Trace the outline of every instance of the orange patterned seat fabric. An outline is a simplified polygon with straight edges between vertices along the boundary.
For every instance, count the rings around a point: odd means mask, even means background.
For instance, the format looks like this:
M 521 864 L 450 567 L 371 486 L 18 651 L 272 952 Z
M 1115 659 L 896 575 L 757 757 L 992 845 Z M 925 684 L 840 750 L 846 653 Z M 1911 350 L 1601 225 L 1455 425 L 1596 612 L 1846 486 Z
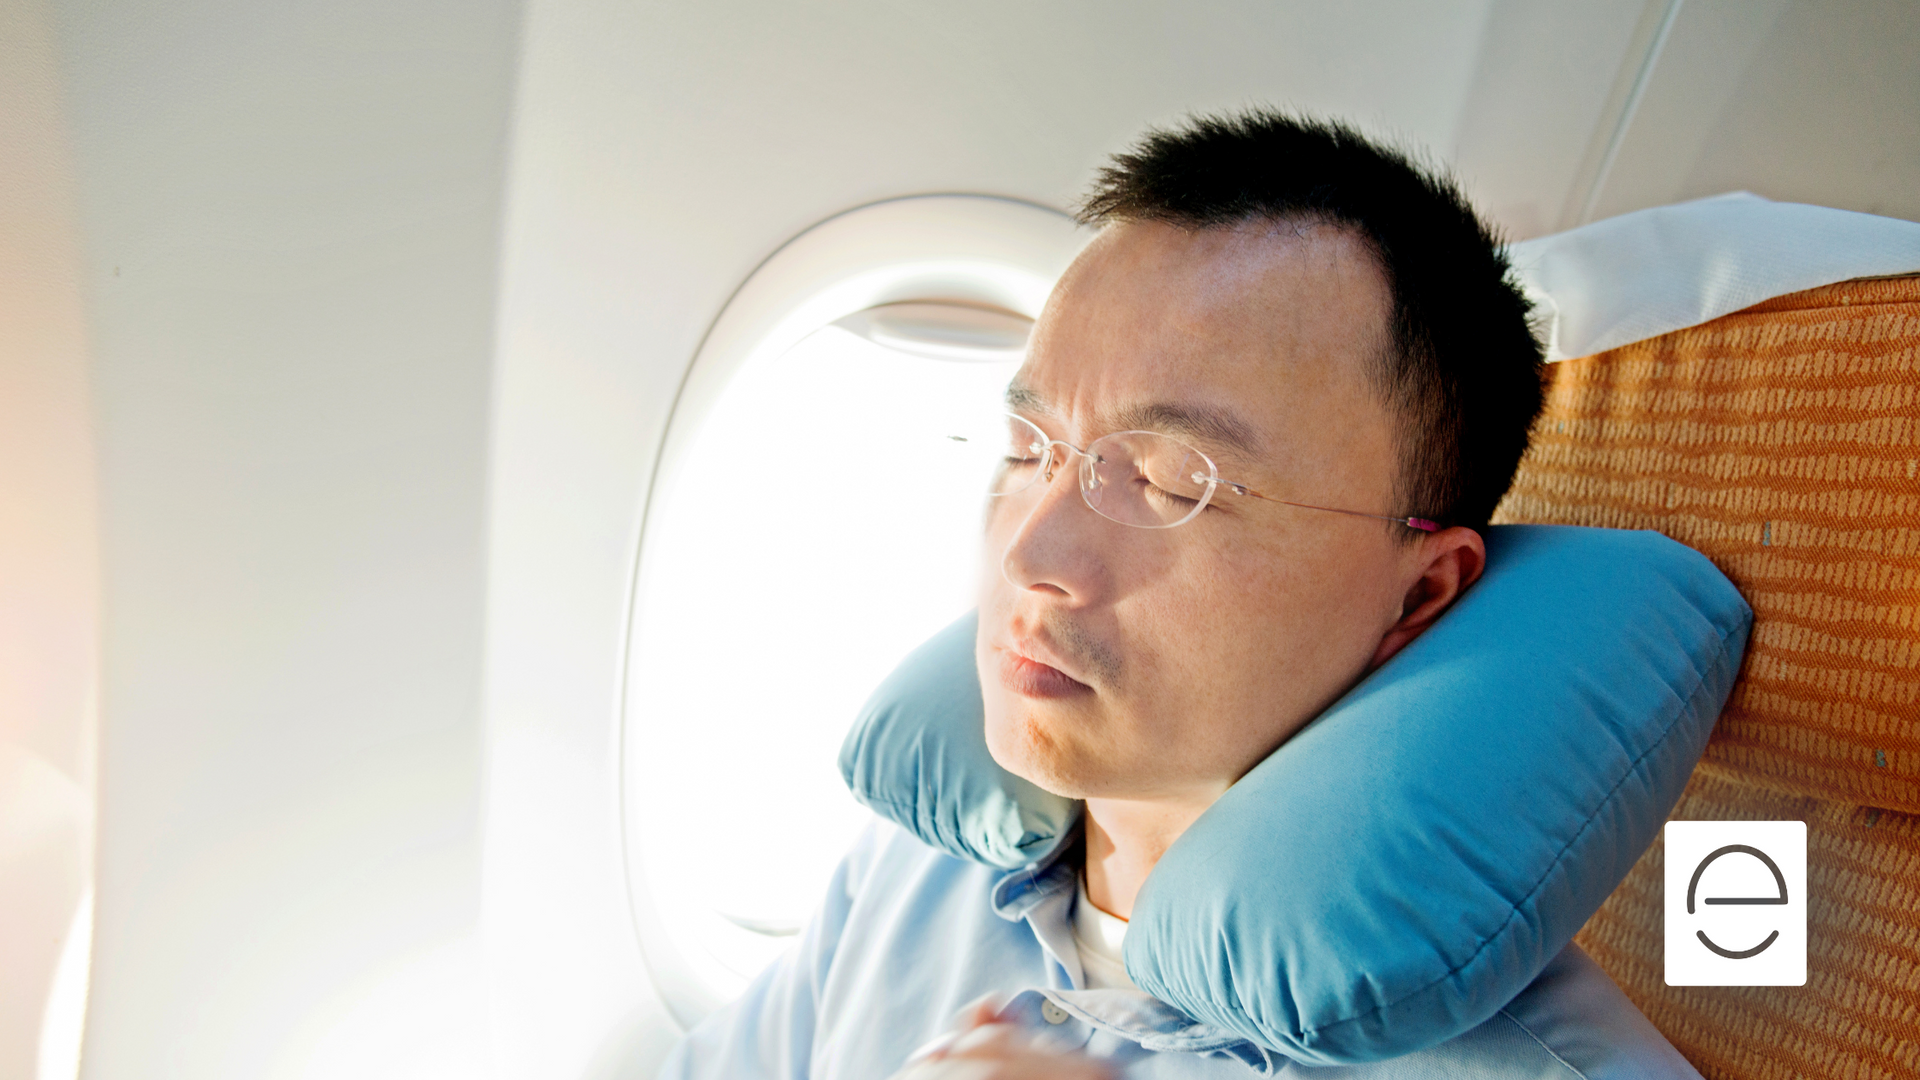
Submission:
M 1548 403 L 1530 450 L 1496 520 L 1658 530 L 1705 553 L 1733 580 L 1755 609 L 1755 625 L 1741 676 L 1674 819 L 1802 819 L 1808 826 L 1809 979 L 1804 987 L 1667 987 L 1662 974 L 1662 845 L 1656 843 L 1577 938 L 1680 1050 L 1709 1078 L 1908 1078 L 1920 1076 L 1920 276 L 1841 283 L 1782 297 L 1693 328 L 1555 366 Z

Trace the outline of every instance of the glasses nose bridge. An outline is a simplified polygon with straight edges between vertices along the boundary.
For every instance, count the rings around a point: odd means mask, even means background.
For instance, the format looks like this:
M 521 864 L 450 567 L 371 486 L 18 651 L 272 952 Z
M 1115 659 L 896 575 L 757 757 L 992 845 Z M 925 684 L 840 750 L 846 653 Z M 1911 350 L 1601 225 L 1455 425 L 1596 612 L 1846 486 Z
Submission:
M 1094 458 L 1089 451 L 1081 448 L 1070 442 L 1059 439 L 1047 439 L 1045 446 L 1047 456 L 1042 476 L 1050 484 L 1055 468 L 1065 463 L 1069 456 L 1076 454 L 1082 458 L 1082 467 L 1083 473 Z M 1064 447 L 1069 453 L 1065 455 L 1056 455 L 1055 447 Z

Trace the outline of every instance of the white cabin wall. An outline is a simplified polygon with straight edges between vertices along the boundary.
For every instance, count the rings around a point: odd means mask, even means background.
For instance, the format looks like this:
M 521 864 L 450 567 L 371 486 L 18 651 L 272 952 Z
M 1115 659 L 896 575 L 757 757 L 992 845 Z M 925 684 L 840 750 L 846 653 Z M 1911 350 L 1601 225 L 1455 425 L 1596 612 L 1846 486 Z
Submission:
M 99 584 L 93 433 L 71 154 L 60 102 L 57 51 L 49 8 L 39 0 L 0 5 L 0 1077 L 32 1077 L 41 1057 L 72 1059 L 74 1046 L 41 1045 L 50 989 L 90 878 Z
M 1911 0 L 1496 0 L 1450 158 L 1478 205 L 1514 239 L 1527 239 L 1619 213 L 1743 189 L 1769 197 L 1920 221 L 1920 10 Z
M 1591 204 L 1562 224 L 1566 227 L 1681 198 L 1687 177 L 1727 112 L 1739 108 L 1744 75 L 1751 69 L 1779 19 L 1790 6 L 1790 0 L 1681 0 L 1666 39 L 1648 73 L 1642 95 L 1618 141 L 1616 156 L 1602 169 Z
M 1455 143 L 1442 149 L 1479 208 L 1512 239 L 1525 239 L 1558 231 L 1569 201 L 1581 199 L 1595 164 L 1615 123 L 1665 8 L 1667 0 L 1495 0 L 1477 58 L 1474 81 L 1463 107 Z
M 213 0 L 134 4 L 63 0 L 55 4 L 76 157 L 98 421 L 105 577 L 98 918 L 83 1075 L 101 1080 L 476 1076 L 489 1059 L 476 944 L 481 808 L 480 682 L 486 435 L 502 185 L 519 8 L 509 0 L 300 4 Z
M 1743 189 L 1777 200 L 1806 202 L 1920 221 L 1920 5 L 1910 0 L 1686 0 L 1592 215 L 1595 219 L 1644 207 Z

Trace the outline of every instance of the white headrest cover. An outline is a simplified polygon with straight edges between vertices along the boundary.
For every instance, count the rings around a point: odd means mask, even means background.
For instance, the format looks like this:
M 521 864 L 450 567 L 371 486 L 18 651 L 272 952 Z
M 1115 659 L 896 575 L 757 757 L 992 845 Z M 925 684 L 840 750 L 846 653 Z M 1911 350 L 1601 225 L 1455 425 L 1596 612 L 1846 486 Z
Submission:
M 1549 362 L 1589 355 L 1709 321 L 1768 299 L 1839 281 L 1920 271 L 1920 223 L 1803 204 L 1773 202 L 1744 191 L 1619 216 L 1557 234 L 1515 244 L 1509 250 L 1516 272 L 1546 323 Z

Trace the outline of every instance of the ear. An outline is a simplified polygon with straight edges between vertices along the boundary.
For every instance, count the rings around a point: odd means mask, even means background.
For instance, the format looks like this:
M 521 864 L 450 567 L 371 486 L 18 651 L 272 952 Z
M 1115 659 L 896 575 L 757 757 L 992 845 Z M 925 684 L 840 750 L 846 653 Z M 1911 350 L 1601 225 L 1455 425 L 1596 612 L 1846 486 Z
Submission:
M 1383 637 L 1368 667 L 1369 672 L 1384 663 L 1428 628 L 1483 573 L 1485 562 L 1484 542 L 1478 531 L 1456 526 L 1422 537 L 1411 556 L 1412 569 L 1417 575 L 1405 594 L 1401 616 Z

